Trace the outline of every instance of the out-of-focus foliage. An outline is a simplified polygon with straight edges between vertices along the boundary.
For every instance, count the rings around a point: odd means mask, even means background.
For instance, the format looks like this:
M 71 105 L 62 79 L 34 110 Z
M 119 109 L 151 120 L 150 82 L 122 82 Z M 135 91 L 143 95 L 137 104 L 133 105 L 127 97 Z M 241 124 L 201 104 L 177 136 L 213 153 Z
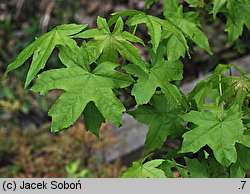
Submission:
M 78 123 L 68 131 L 66 132 L 54 135 L 48 132 L 49 124 L 45 124 L 39 128 L 35 127 L 34 125 L 27 128 L 17 128 L 8 123 L 0 126 L 0 177 L 69 177 L 73 178 L 90 177 L 117 177 L 121 170 L 119 160 L 113 164 L 108 164 L 104 162 L 104 158 L 100 159 L 99 155 L 95 154 L 95 150 L 99 149 L 100 150 L 109 144 L 116 140 L 104 126 L 101 134 L 101 138 L 98 141 L 95 136 L 84 130 L 84 125 Z M 107 137 L 110 141 L 106 141 Z

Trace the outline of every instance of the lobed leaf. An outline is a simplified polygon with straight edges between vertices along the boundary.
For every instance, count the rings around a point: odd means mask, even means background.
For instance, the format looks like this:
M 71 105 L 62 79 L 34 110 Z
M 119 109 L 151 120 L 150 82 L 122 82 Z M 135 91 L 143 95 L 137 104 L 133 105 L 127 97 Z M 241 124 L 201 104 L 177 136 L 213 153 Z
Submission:
M 138 78 L 137 82 L 134 86 L 132 90 L 131 94 L 134 95 L 137 103 L 139 105 L 148 103 L 158 87 L 160 87 L 162 92 L 163 92 L 170 103 L 175 107 L 179 107 L 179 106 L 187 108 L 188 106 L 186 100 L 184 96 L 178 88 L 174 85 L 169 82 L 176 80 L 182 80 L 182 70 L 183 66 L 180 61 L 167 61 L 162 57 L 157 57 L 159 58 L 153 62 L 152 67 L 145 71 L 138 67 L 132 64 L 125 66 L 124 70 Z
M 130 116 L 131 115 L 138 121 L 146 124 L 149 125 L 149 130 L 147 134 L 145 143 L 146 147 L 146 152 L 149 152 L 157 148 L 160 148 L 166 140 L 169 135 L 173 135 L 178 133 L 178 132 L 182 131 L 183 127 L 182 122 L 178 114 L 180 114 L 181 111 L 172 107 L 170 103 L 165 99 L 164 95 L 154 95 L 151 101 L 152 106 L 140 106 L 134 111 L 129 112 Z
M 110 32 L 108 24 L 106 20 L 98 16 L 97 25 L 98 23 L 98 29 L 94 29 L 88 30 L 74 36 L 76 38 L 93 38 L 87 44 L 87 50 L 90 49 L 90 51 L 96 55 L 95 57 L 96 61 L 98 58 L 98 64 L 106 61 L 110 61 L 116 63 L 118 62 L 118 52 L 122 56 L 124 60 L 127 60 L 141 67 L 141 68 L 145 68 L 141 57 L 139 51 L 131 42 L 136 42 L 140 43 L 144 45 L 143 41 L 139 38 L 127 32 L 123 32 L 123 20 L 119 17 L 114 28 L 113 32 Z
M 192 111 L 181 117 L 186 121 L 192 122 L 198 126 L 187 132 L 183 135 L 184 140 L 182 146 L 181 153 L 188 152 L 197 152 L 201 148 L 207 144 L 213 151 L 216 159 L 223 165 L 228 167 L 231 163 L 235 163 L 237 159 L 237 155 L 235 147 L 235 143 L 241 141 L 243 135 L 244 127 L 241 120 L 242 114 L 238 106 L 232 106 L 231 108 L 225 111 L 224 115 L 218 115 L 207 110 L 203 110 L 200 112 L 196 111 Z
M 205 50 L 210 54 L 212 55 L 212 52 L 207 38 L 203 31 L 199 28 L 200 26 L 198 19 L 199 14 L 198 14 L 194 12 L 187 12 L 183 13 L 183 6 L 181 5 L 179 6 L 176 0 L 171 0 L 170 2 L 166 4 L 164 11 L 164 16 L 171 21 L 183 31 L 188 37 L 188 38 L 192 40 L 196 45 Z M 177 42 L 176 38 L 172 37 L 171 36 L 169 40 L 173 45 L 172 47 L 168 49 L 170 53 L 172 51 L 171 55 L 172 55 L 174 59 L 178 59 L 178 55 L 174 56 L 174 54 L 177 55 L 176 54 L 173 50 L 174 44 L 171 42 L 175 42 L 177 48 L 182 49 L 182 52 L 180 52 L 179 56 L 183 56 L 183 50 L 185 55 L 185 51 L 181 44 Z
M 66 24 L 58 26 L 51 31 L 45 34 L 38 38 L 31 44 L 22 51 L 18 56 L 15 61 L 8 66 L 6 71 L 4 75 L 5 78 L 9 72 L 23 65 L 23 63 L 27 60 L 33 55 L 33 58 L 28 72 L 27 77 L 25 84 L 25 87 L 27 87 L 40 70 L 44 68 L 49 57 L 56 46 L 61 45 L 67 46 L 71 49 L 74 50 L 76 45 L 76 41 L 72 40 L 70 36 L 78 33 L 85 29 L 87 25 Z
M 52 117 L 52 131 L 57 132 L 72 125 L 83 112 L 88 103 L 93 102 L 102 115 L 111 122 L 118 126 L 122 123 L 122 113 L 125 109 L 120 101 L 116 97 L 111 89 L 118 88 L 122 88 L 130 85 L 133 81 L 130 76 L 115 71 L 114 69 L 118 64 L 107 62 L 102 63 L 91 72 L 89 72 L 78 66 L 51 70 L 46 71 L 39 75 L 35 84 L 32 88 L 33 91 L 40 92 L 41 94 L 45 94 L 50 90 L 59 89 L 64 91 L 64 92 L 50 110 L 48 115 Z M 97 134 L 95 125 L 92 130 L 96 134 Z M 98 119 L 98 123 L 103 119 Z
M 141 161 L 133 162 L 133 165 L 124 172 L 121 177 L 124 178 L 166 178 L 164 171 L 161 170 L 157 168 L 157 167 L 161 165 L 164 161 L 163 159 L 155 159 L 157 160 L 152 160 L 143 164 L 142 165 L 143 161 Z

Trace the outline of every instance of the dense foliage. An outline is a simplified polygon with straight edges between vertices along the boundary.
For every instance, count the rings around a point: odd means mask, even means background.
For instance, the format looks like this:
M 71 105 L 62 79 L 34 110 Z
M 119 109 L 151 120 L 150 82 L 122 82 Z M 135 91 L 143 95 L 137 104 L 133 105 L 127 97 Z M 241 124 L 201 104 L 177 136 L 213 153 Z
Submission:
M 145 143 L 147 155 L 162 146 L 169 136 L 182 142 L 181 146 L 163 159 L 158 159 L 147 161 L 147 157 L 142 160 L 133 163 L 133 166 L 123 173 L 122 177 L 173 177 L 172 169 L 177 169 L 182 177 L 245 177 L 247 172 L 250 168 L 250 114 L 249 109 L 250 75 L 246 74 L 244 70 L 232 64 L 219 64 L 214 71 L 211 76 L 199 82 L 192 91 L 186 96 L 179 90 L 175 83 L 183 79 L 183 65 L 180 58 L 190 57 L 190 53 L 195 45 L 203 49 L 212 55 L 208 40 L 201 27 L 199 19 L 199 10 L 207 11 L 215 20 L 217 16 L 226 18 L 226 28 L 229 44 L 238 39 L 243 33 L 243 28 L 250 29 L 249 17 L 250 0 L 227 0 L 206 2 L 202 0 L 186 0 L 195 11 L 184 11 L 183 6 L 175 0 L 165 0 L 163 16 L 162 18 L 135 10 L 130 10 L 114 13 L 108 21 L 102 17 L 97 18 L 97 29 L 86 29 L 88 25 L 65 24 L 57 27 L 38 38 L 21 52 L 15 61 L 8 66 L 5 76 L 11 71 L 21 66 L 32 56 L 32 59 L 25 84 L 27 88 L 37 75 L 37 78 L 30 89 L 43 95 L 54 89 L 63 90 L 63 93 L 49 111 L 52 121 L 51 128 L 53 132 L 58 132 L 74 124 L 81 114 L 85 115 L 84 120 L 88 130 L 98 136 L 100 126 L 106 119 L 119 127 L 122 123 L 122 115 L 126 110 L 123 103 L 116 97 L 126 92 L 136 100 L 136 109 L 128 112 L 137 120 L 150 126 Z M 39 72 L 44 68 L 49 57 L 56 47 L 59 52 L 59 59 L 65 67 Z M 137 27 L 142 24 L 146 24 L 151 40 L 147 43 L 143 42 L 136 34 Z M 146 48 L 150 57 L 149 61 L 142 58 L 135 44 L 140 44 Z M 147 0 L 146 9 L 147 9 L 158 0 Z M 177 159 L 186 161 L 184 165 L 177 163 Z M 233 76 L 232 69 L 237 70 L 238 74 Z

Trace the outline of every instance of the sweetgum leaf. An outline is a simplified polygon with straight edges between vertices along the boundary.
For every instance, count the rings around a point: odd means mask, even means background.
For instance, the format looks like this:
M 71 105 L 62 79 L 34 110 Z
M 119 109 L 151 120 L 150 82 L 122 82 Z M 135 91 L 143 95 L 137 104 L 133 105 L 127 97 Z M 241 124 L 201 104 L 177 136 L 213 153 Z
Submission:
M 76 42 L 72 39 L 70 35 L 76 34 L 80 32 L 85 29 L 87 25 L 66 24 L 58 26 L 49 32 L 36 39 L 35 41 L 23 50 L 18 56 L 14 62 L 9 65 L 4 75 L 5 78 L 9 72 L 23 65 L 23 63 L 33 55 L 33 58 L 28 72 L 27 77 L 25 84 L 25 87 L 27 87 L 40 70 L 44 68 L 48 59 L 55 47 L 59 45 L 63 45 L 68 47 L 73 50 L 76 48 Z
M 223 93 L 223 95 L 220 99 L 219 103 L 223 102 L 224 101 L 230 102 L 229 104 L 231 105 L 236 103 L 240 105 L 241 106 L 243 102 L 249 93 L 249 78 L 245 71 L 239 67 L 233 64 L 219 64 L 213 72 L 213 74 L 197 83 L 193 90 L 189 93 L 187 98 L 190 103 L 194 98 L 198 106 L 202 106 L 205 102 L 207 96 L 208 97 L 212 100 L 216 100 L 212 98 L 214 97 L 212 96 L 219 96 L 214 94 L 218 93 L 219 79 L 220 81 L 219 76 L 221 77 L 221 81 Z M 228 70 L 232 70 L 230 69 L 233 68 L 237 70 L 243 76 L 233 76 L 227 77 L 225 76 Z
M 124 26 L 122 18 L 119 17 L 114 28 L 113 32 L 111 33 L 107 22 L 105 18 L 98 17 L 97 21 L 98 29 L 93 29 L 87 30 L 73 37 L 80 38 L 93 38 L 87 44 L 87 49 L 91 49 L 91 52 L 95 53 L 96 57 L 94 58 L 97 59 L 99 63 L 106 61 L 109 61 L 117 63 L 118 61 L 118 53 L 126 60 L 128 60 L 133 63 L 143 68 L 143 61 L 141 58 L 139 51 L 131 42 L 135 42 L 140 43 L 144 45 L 143 41 L 139 38 L 127 32 L 122 32 Z
M 81 114 L 88 103 L 93 101 L 95 105 L 103 116 L 104 117 L 119 127 L 122 121 L 121 119 L 122 113 L 125 109 L 120 101 L 117 99 L 112 90 L 114 88 L 121 88 L 130 85 L 133 81 L 130 76 L 120 73 L 113 69 L 119 65 L 111 62 L 105 62 L 98 65 L 91 73 L 78 66 L 58 69 L 50 70 L 46 71 L 39 75 L 35 84 L 32 88 L 33 91 L 39 92 L 42 94 L 46 94 L 50 90 L 59 89 L 64 91 L 64 92 L 50 110 L 48 115 L 52 117 L 52 131 L 57 132 L 73 124 Z M 95 126 L 93 131 L 96 130 Z
M 160 0 L 146 0 L 146 3 L 145 8 L 148 9 L 152 6 L 152 4 L 156 3 Z
M 221 2 L 222 6 L 221 4 L 222 10 L 221 8 L 220 12 L 224 13 L 227 19 L 225 31 L 229 32 L 228 33 L 229 39 L 229 43 L 231 43 L 237 39 L 240 35 L 242 35 L 244 24 L 250 31 L 250 23 L 249 16 L 250 4 L 250 0 L 229 0 L 225 2 L 227 3 Z
M 177 0 L 164 0 L 164 9 L 163 13 L 165 17 L 165 18 L 172 17 L 170 16 L 175 15 L 178 9 L 178 4 Z
M 155 53 L 161 41 L 167 37 L 167 39 L 170 35 L 177 43 L 178 47 L 182 47 L 180 52 L 179 49 L 174 49 L 174 52 L 180 53 L 174 58 L 170 56 L 169 55 L 169 60 L 176 60 L 180 57 L 178 56 L 183 56 L 184 58 L 185 52 L 187 52 L 189 56 L 189 49 L 185 35 L 179 27 L 175 25 L 175 23 L 169 20 L 164 20 L 154 16 L 145 14 L 146 13 L 134 10 L 130 10 L 126 11 L 123 11 L 112 14 L 113 17 L 109 20 L 109 25 L 113 24 L 114 22 L 118 20 L 119 17 L 128 16 L 129 16 L 128 21 L 127 19 L 126 23 L 130 28 L 135 27 L 140 24 L 146 24 L 147 28 L 148 28 L 148 32 L 151 38 L 151 41 L 150 41 L 153 46 L 153 51 L 154 49 Z M 168 43 L 165 45 L 168 47 L 173 47 L 174 42 L 172 40 L 171 45 Z
M 157 160 L 152 160 L 143 164 L 142 165 L 143 161 L 141 161 L 133 162 L 133 165 L 124 172 L 121 177 L 124 178 L 166 178 L 164 171 L 161 170 L 157 168 L 157 167 L 161 165 L 164 161 L 163 159 L 155 159 Z
M 248 77 L 244 76 L 233 76 L 225 78 L 224 77 L 223 83 L 224 81 L 224 93 L 222 99 L 221 97 L 221 101 L 229 101 L 231 105 L 236 103 L 240 106 L 242 106 L 244 101 L 250 93 L 250 80 Z
M 164 160 L 164 161 L 159 167 L 159 169 L 163 170 L 166 176 L 166 177 L 171 178 L 173 177 L 173 173 L 172 169 L 174 168 L 177 169 L 180 174 L 182 178 L 188 178 L 189 176 L 183 168 L 179 167 L 175 160 L 173 159 L 171 160 Z
M 215 19 L 217 14 L 224 5 L 226 4 L 227 0 L 213 0 L 213 10 L 212 11 L 214 19 Z
M 59 58 L 63 64 L 67 67 L 73 67 L 77 65 L 83 68 L 88 71 L 90 71 L 90 67 L 89 65 L 91 64 L 93 56 L 93 54 L 91 53 L 85 52 L 88 51 L 84 48 L 86 47 L 84 43 L 81 47 L 78 47 L 78 45 L 73 45 L 70 47 L 66 45 L 60 45 L 58 46 L 59 50 L 59 55 L 58 53 Z
M 246 172 L 245 170 L 239 162 L 237 160 L 237 162 L 231 165 L 230 168 L 230 178 L 244 178 L 246 176 Z
M 169 18 L 173 21 L 175 21 L 176 25 L 183 30 L 183 32 L 187 34 L 194 43 L 201 48 L 205 50 L 210 54 L 212 55 L 212 52 L 210 47 L 209 44 L 208 40 L 206 36 L 197 25 L 193 22 L 188 20 L 188 19 L 177 17 L 171 17 L 173 18 Z
M 193 178 L 208 178 L 209 176 L 208 168 L 205 162 L 201 162 L 197 159 L 190 159 L 185 157 L 186 164 L 187 168 L 190 173 L 190 177 Z
M 159 167 L 159 169 L 160 169 L 165 172 L 166 177 L 171 178 L 173 178 L 173 175 L 172 168 L 176 166 L 175 165 L 174 162 L 169 160 L 165 160 Z
M 155 149 L 156 148 L 160 148 L 166 140 L 169 135 L 172 135 L 177 133 L 183 128 L 182 121 L 178 115 L 180 112 L 180 110 L 174 108 L 166 99 L 164 95 L 154 95 L 151 101 L 152 106 L 140 106 L 134 111 L 129 112 L 130 116 L 131 115 L 138 121 L 146 124 L 149 125 L 149 131 L 148 131 L 145 143 L 146 147 L 146 151 L 149 152 Z
M 167 4 L 165 11 L 165 17 L 171 21 L 183 31 L 196 45 L 205 50 L 210 54 L 212 55 L 212 52 L 207 38 L 203 31 L 200 28 L 200 24 L 198 20 L 199 15 L 195 12 L 189 12 L 183 13 L 183 7 L 182 5 L 178 6 L 178 4 L 176 0 L 171 0 L 172 3 Z M 178 46 L 178 44 L 177 40 L 170 40 L 174 37 L 170 37 L 169 42 L 175 41 L 177 45 L 175 46 L 181 47 L 180 42 Z M 173 53 L 177 51 L 172 51 Z M 184 54 L 180 55 L 183 56 L 183 55 Z
M 99 137 L 99 131 L 100 127 L 105 121 L 105 119 L 93 102 L 89 102 L 91 103 L 88 103 L 84 110 L 83 115 L 84 113 L 84 123 L 86 127 L 86 130 L 90 131 L 98 137 Z
M 229 175 L 228 168 L 224 166 L 217 161 L 213 155 L 214 154 L 209 154 L 208 159 L 207 158 L 206 162 L 208 166 L 209 172 L 209 178 L 227 178 L 231 177 Z
M 242 114 L 238 106 L 234 105 L 230 109 L 226 110 L 223 116 L 217 114 L 206 110 L 202 110 L 201 112 L 196 111 L 192 111 L 181 117 L 186 121 L 192 122 L 198 126 L 183 134 L 184 140 L 182 146 L 181 152 L 197 152 L 201 148 L 207 144 L 213 151 L 216 159 L 223 165 L 228 167 L 231 163 L 235 163 L 237 159 L 237 155 L 235 147 L 235 143 L 241 141 L 243 135 L 244 127 L 241 120 Z
M 151 39 L 153 46 L 153 48 L 156 52 L 157 47 L 158 47 L 161 40 L 162 29 L 161 24 L 157 22 L 158 17 L 157 19 L 155 16 L 147 15 L 145 13 L 141 13 L 135 16 L 129 21 L 129 25 L 130 25 L 134 26 L 139 24 L 144 23 L 147 25 L 149 32 L 148 30 L 150 37 L 151 35 Z
M 182 44 L 186 51 L 188 52 L 189 50 L 186 39 L 184 35 L 180 29 L 172 22 L 168 20 L 163 20 L 157 17 L 150 15 L 148 15 L 143 12 L 142 12 L 135 15 L 129 20 L 128 25 L 133 26 L 140 24 L 145 23 L 148 29 L 148 32 L 151 38 L 151 42 L 153 46 L 153 50 L 156 52 L 160 42 L 163 37 L 162 36 L 163 31 L 167 31 L 169 32 L 171 36 L 175 37 L 179 42 L 181 44 Z
M 238 155 L 237 161 L 236 163 L 231 165 L 230 168 L 230 177 L 233 178 L 244 178 L 246 176 L 246 172 L 250 170 L 250 148 L 248 148 L 240 144 L 236 144 L 237 152 L 237 157 Z
M 195 7 L 202 8 L 206 5 L 205 4 L 204 0 L 185 0 L 189 5 L 191 7 Z
M 186 100 L 184 96 L 178 88 L 174 85 L 169 82 L 176 80 L 181 80 L 183 71 L 182 72 L 183 64 L 179 61 L 165 61 L 163 55 L 156 55 L 157 57 L 152 56 L 151 58 L 157 58 L 152 61 L 151 67 L 147 71 L 143 70 L 139 67 L 133 64 L 130 64 L 124 67 L 124 70 L 138 78 L 137 82 L 134 86 L 132 90 L 131 94 L 134 95 L 137 103 L 139 105 L 148 103 L 155 92 L 157 87 L 160 87 L 162 92 L 164 93 L 168 101 L 175 107 L 188 107 Z M 157 52 L 161 52 L 161 47 L 159 47 Z
M 241 144 L 245 145 L 246 147 L 250 148 L 250 130 L 248 130 L 250 129 L 246 130 L 245 129 L 244 134 L 242 138 Z
M 115 12 L 111 14 L 113 16 L 109 19 L 108 23 L 110 27 L 112 25 L 120 18 L 118 17 L 123 17 L 128 16 L 128 20 L 126 21 L 126 25 L 127 23 L 132 17 L 141 13 L 141 11 L 135 10 L 123 10 L 125 11 Z
M 206 97 L 210 96 L 213 89 L 213 82 L 211 81 L 211 77 L 207 77 L 209 78 L 206 78 L 197 83 L 196 85 L 190 93 L 188 94 L 187 99 L 190 103 L 193 99 L 195 100 L 197 105 L 199 106 L 203 106 L 201 105 L 205 104 Z

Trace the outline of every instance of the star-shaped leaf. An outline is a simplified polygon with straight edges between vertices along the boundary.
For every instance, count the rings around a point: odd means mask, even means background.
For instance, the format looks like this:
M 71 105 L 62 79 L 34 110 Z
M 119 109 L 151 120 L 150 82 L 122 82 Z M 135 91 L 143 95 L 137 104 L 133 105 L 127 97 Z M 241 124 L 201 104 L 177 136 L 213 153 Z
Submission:
M 250 21 L 249 19 L 250 2 L 249 0 L 214 0 L 214 4 L 212 14 L 213 12 L 214 18 L 218 12 L 219 12 L 223 13 L 226 17 L 227 19 L 225 31 L 229 32 L 228 33 L 229 39 L 229 43 L 231 43 L 234 41 L 242 34 L 244 25 L 250 30 Z
M 152 160 L 143 164 L 143 160 L 135 162 L 133 162 L 133 165 L 124 172 L 121 177 L 124 178 L 166 178 L 164 171 L 161 170 L 157 168 L 159 166 L 165 161 L 161 159 L 155 159 L 157 160 Z
M 177 107 L 179 106 L 186 107 L 188 106 L 186 100 L 184 96 L 178 88 L 174 85 L 170 83 L 171 81 L 178 80 L 182 79 L 183 68 L 183 64 L 179 61 L 170 61 L 164 60 L 164 46 L 159 46 L 157 53 L 151 52 L 151 57 L 152 61 L 151 68 L 147 69 L 147 71 L 143 70 L 139 67 L 133 64 L 128 65 L 123 68 L 132 75 L 138 78 L 137 82 L 134 86 L 131 93 L 135 96 L 137 104 L 139 105 L 148 103 L 158 87 L 160 87 L 162 92 L 164 93 L 167 99 L 173 106 Z
M 98 17 L 97 21 L 98 29 L 93 29 L 87 30 L 73 37 L 78 38 L 86 38 L 84 39 L 93 38 L 87 44 L 87 48 L 90 52 L 95 53 L 95 59 L 98 59 L 98 64 L 105 61 L 109 61 L 117 63 L 118 61 L 118 53 L 125 59 L 143 68 L 143 61 L 141 58 L 139 51 L 131 42 L 135 42 L 140 43 L 144 45 L 143 41 L 139 38 L 130 33 L 122 30 L 124 26 L 122 18 L 119 17 L 115 25 L 113 32 L 110 31 L 107 21 L 104 18 Z
M 130 85 L 133 81 L 131 77 L 114 70 L 113 69 L 119 65 L 111 62 L 105 62 L 100 64 L 91 72 L 89 72 L 79 66 L 57 69 L 46 71 L 39 75 L 35 84 L 32 88 L 33 91 L 39 92 L 42 94 L 46 94 L 49 90 L 58 89 L 63 90 L 64 92 L 57 101 L 54 106 L 50 109 L 49 114 L 52 118 L 52 131 L 56 132 L 68 127 L 74 123 L 83 111 L 88 103 L 93 102 L 104 118 L 105 118 L 118 126 L 121 124 L 121 119 L 122 113 L 125 109 L 120 101 L 116 97 L 112 90 L 114 88 L 121 88 Z
M 192 40 L 196 45 L 205 50 L 210 54 L 212 54 L 207 37 L 204 33 L 200 28 L 200 24 L 198 19 L 199 15 L 197 12 L 191 12 L 191 11 L 183 13 L 183 7 L 182 5 L 178 6 L 178 4 L 176 0 L 171 0 L 172 3 L 167 4 L 165 7 L 164 13 L 165 17 L 171 21 L 183 31 L 188 37 L 188 38 Z M 169 53 L 168 56 L 173 56 L 174 60 L 175 59 L 179 57 L 176 53 L 176 52 L 173 48 L 173 47 L 177 47 L 181 49 L 182 51 L 179 55 L 184 57 L 183 54 L 185 54 L 185 51 L 181 44 L 177 42 L 177 41 L 174 37 L 170 36 L 169 41 L 169 42 L 173 44 L 172 48 L 172 52 L 169 48 L 168 51 L 172 53 Z M 175 45 L 172 43 L 174 41 Z
M 130 116 L 131 115 L 138 121 L 146 124 L 149 125 L 149 131 L 148 131 L 145 143 L 146 147 L 146 151 L 149 152 L 155 149 L 156 148 L 160 148 L 170 134 L 171 135 L 176 134 L 181 132 L 183 127 L 182 122 L 182 121 L 178 115 L 181 111 L 174 108 L 166 99 L 164 95 L 156 95 L 158 94 L 154 95 L 151 101 L 151 106 L 146 105 L 142 106 L 140 106 L 134 111 L 129 112 Z
M 153 46 L 153 50 L 156 52 L 161 40 L 165 37 L 163 37 L 163 32 L 166 31 L 172 36 L 177 39 L 178 42 L 184 47 L 185 51 L 189 50 L 186 39 L 184 35 L 181 30 L 177 27 L 176 27 L 174 23 L 168 20 L 163 20 L 157 17 L 150 15 L 146 14 L 142 12 L 135 15 L 129 20 L 128 25 L 133 26 L 140 24 L 145 23 L 148 28 L 148 32 L 151 38 L 151 42 Z M 177 59 L 172 59 L 175 60 Z
M 20 53 L 15 61 L 9 65 L 4 75 L 5 77 L 11 71 L 23 65 L 23 63 L 27 60 L 33 55 L 33 57 L 27 77 L 25 84 L 25 87 L 27 87 L 40 70 L 44 68 L 49 57 L 56 46 L 61 45 L 66 46 L 73 50 L 76 48 L 77 44 L 71 37 L 71 35 L 77 34 L 83 30 L 87 27 L 87 25 L 65 24 L 66 25 L 61 25 L 55 28 L 54 29 L 38 38 L 31 44 L 27 47 Z
M 196 111 L 192 111 L 181 117 L 186 121 L 192 122 L 198 126 L 187 132 L 183 135 L 184 140 L 182 146 L 181 152 L 197 152 L 201 148 L 207 144 L 213 150 L 215 157 L 219 162 L 225 166 L 229 166 L 231 163 L 235 163 L 237 159 L 237 155 L 235 147 L 235 142 L 240 142 L 243 135 L 244 128 L 241 120 L 242 114 L 238 106 L 233 106 L 228 110 L 226 110 L 223 116 L 206 110 L 202 110 L 201 112 Z

